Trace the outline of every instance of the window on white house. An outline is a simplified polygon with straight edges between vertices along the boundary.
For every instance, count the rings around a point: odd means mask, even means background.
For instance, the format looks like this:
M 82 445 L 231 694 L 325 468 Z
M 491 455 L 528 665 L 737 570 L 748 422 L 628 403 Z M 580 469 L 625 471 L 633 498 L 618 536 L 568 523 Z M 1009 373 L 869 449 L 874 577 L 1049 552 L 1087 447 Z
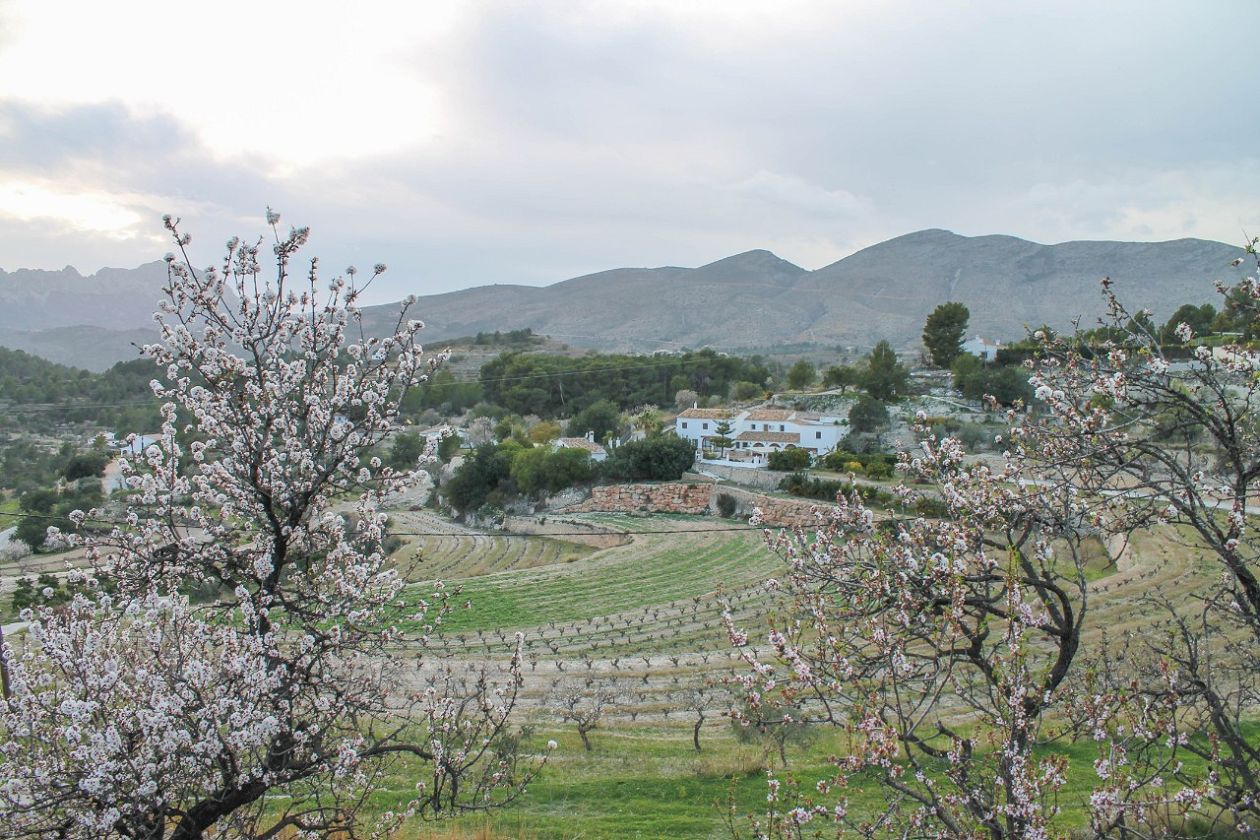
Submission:
M 784 432 L 785 430 L 785 428 L 783 424 L 780 424 L 779 426 L 779 430 L 780 432 Z
M 821 439 L 822 435 L 820 431 L 816 431 L 816 439 Z
M 688 423 L 684 420 L 681 424 L 681 428 L 685 429 L 688 428 Z
M 702 429 L 704 430 L 708 430 L 709 426 L 707 422 L 702 424 Z

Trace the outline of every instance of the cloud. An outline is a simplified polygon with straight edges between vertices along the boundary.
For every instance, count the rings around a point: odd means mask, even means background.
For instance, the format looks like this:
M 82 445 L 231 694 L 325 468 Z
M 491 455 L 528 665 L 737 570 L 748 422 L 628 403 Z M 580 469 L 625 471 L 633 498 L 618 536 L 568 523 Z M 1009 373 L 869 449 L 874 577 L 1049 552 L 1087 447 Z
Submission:
M 0 77 L 13 80 L 0 95 L 0 252 L 6 268 L 29 265 L 137 263 L 161 256 L 160 213 L 182 215 L 203 261 L 215 260 L 214 242 L 258 231 L 265 205 L 314 228 L 313 248 L 328 266 L 385 261 L 392 266 L 375 299 L 490 282 L 544 283 L 620 265 L 698 264 L 760 246 L 812 269 L 874 242 L 928 226 L 972 234 L 1009 233 L 1037 240 L 1198 236 L 1236 241 L 1240 227 L 1259 228 L 1254 202 L 1260 183 L 1253 147 L 1260 116 L 1236 102 L 1237 81 L 1260 71 L 1254 52 L 1221 46 L 1247 4 L 1224 2 L 1200 8 L 1073 2 L 1031 7 L 995 1 L 782 3 L 597 0 L 568 4 L 398 4 L 362 0 L 349 15 L 342 4 L 279 2 L 242 14 L 244 0 L 185 9 L 144 0 L 125 16 L 112 7 L 51 1 L 0 9 Z
M 0 215 L 24 221 L 41 220 L 57 221 L 72 229 L 130 239 L 133 229 L 142 219 L 121 196 L 99 193 L 85 192 L 65 193 L 33 182 L 7 181 L 0 185 Z
M 1077 237 L 1080 230 L 1097 231 L 1091 238 L 1137 239 L 1216 238 L 1239 245 L 1256 218 L 1248 202 L 1260 182 L 1260 158 L 1243 158 L 1229 165 L 1204 165 L 1191 168 L 1154 169 L 1122 169 L 1094 179 L 1077 178 L 1063 183 L 1044 182 L 1031 185 L 1023 199 L 1015 204 L 1018 216 L 1035 219 L 1038 227 L 1053 240 Z
M 385 2 L 358 2 L 351 13 L 340 3 L 281 0 L 260 4 L 239 0 L 219 0 L 212 4 L 186 4 L 176 11 L 160 0 L 131 0 L 124 6 L 71 0 L 44 0 L 7 8 L 8 26 L 17 33 L 0 53 L 0 78 L 22 80 L 7 91 L 10 98 L 57 107 L 122 99 L 135 114 L 169 114 L 197 134 L 203 147 L 217 156 L 262 155 L 284 164 L 378 154 L 420 142 L 440 125 L 442 109 L 437 92 L 402 59 L 411 49 L 429 47 L 445 35 L 452 19 L 444 4 L 428 3 L 407 7 Z
M 805 215 L 832 218 L 843 218 L 871 212 L 871 202 L 846 190 L 829 190 L 796 177 L 762 170 L 757 171 L 754 175 L 732 186 L 732 191 L 755 200 L 771 203 L 796 210 Z

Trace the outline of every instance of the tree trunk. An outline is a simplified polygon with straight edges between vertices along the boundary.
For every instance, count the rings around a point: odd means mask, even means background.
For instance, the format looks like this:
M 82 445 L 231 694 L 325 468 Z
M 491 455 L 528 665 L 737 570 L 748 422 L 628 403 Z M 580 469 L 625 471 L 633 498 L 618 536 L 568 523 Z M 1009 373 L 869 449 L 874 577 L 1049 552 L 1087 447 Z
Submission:
M 7 701 L 11 696 L 11 690 L 9 669 L 3 628 L 0 626 L 0 697 Z
M 578 732 L 586 751 L 591 751 L 592 747 L 588 737 L 588 729 L 584 727 L 578 727 Z
M 697 752 L 701 751 L 700 734 L 701 728 L 704 722 L 704 718 L 700 717 L 696 722 L 693 728 L 693 742 L 694 748 Z

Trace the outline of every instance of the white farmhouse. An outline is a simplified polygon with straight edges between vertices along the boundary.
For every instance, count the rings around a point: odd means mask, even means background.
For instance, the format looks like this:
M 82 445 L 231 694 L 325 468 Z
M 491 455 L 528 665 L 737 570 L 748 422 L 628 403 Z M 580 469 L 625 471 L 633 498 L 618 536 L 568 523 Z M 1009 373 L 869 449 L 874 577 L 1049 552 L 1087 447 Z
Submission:
M 734 437 L 736 452 L 763 454 L 787 448 L 801 448 L 816 456 L 834 450 L 848 431 L 847 421 L 839 418 L 780 408 L 755 408 L 743 413 L 737 424 L 737 432 Z
M 762 407 L 738 412 L 722 409 L 688 409 L 679 414 L 675 422 L 675 434 L 689 440 L 698 451 L 707 440 L 717 435 L 717 425 L 724 420 L 730 424 L 733 443 L 726 456 L 731 460 L 759 462 L 771 452 L 791 448 L 803 449 L 816 456 L 834 450 L 848 431 L 847 420 L 787 409 Z

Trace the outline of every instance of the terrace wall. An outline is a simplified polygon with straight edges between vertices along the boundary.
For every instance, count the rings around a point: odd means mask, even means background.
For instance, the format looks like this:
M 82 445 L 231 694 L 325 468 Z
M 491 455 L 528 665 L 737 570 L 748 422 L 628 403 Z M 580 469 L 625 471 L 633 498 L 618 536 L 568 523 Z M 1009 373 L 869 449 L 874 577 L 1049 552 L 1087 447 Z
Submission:
M 629 484 L 596 486 L 591 489 L 591 496 L 583 502 L 563 509 L 566 513 L 589 512 L 647 512 L 701 514 L 708 512 L 711 500 L 711 485 L 691 483 L 661 483 L 657 484 Z
M 562 510 L 566 513 L 595 512 L 631 513 L 635 512 L 701 514 L 717 509 L 716 499 L 718 494 L 725 493 L 736 499 L 738 516 L 747 518 L 755 507 L 761 510 L 764 524 L 775 527 L 810 526 L 818 522 L 816 511 L 825 511 L 831 507 L 814 501 L 773 497 L 729 486 L 721 486 L 710 483 L 663 483 L 659 484 L 631 484 L 599 486 L 592 488 L 590 498 Z

